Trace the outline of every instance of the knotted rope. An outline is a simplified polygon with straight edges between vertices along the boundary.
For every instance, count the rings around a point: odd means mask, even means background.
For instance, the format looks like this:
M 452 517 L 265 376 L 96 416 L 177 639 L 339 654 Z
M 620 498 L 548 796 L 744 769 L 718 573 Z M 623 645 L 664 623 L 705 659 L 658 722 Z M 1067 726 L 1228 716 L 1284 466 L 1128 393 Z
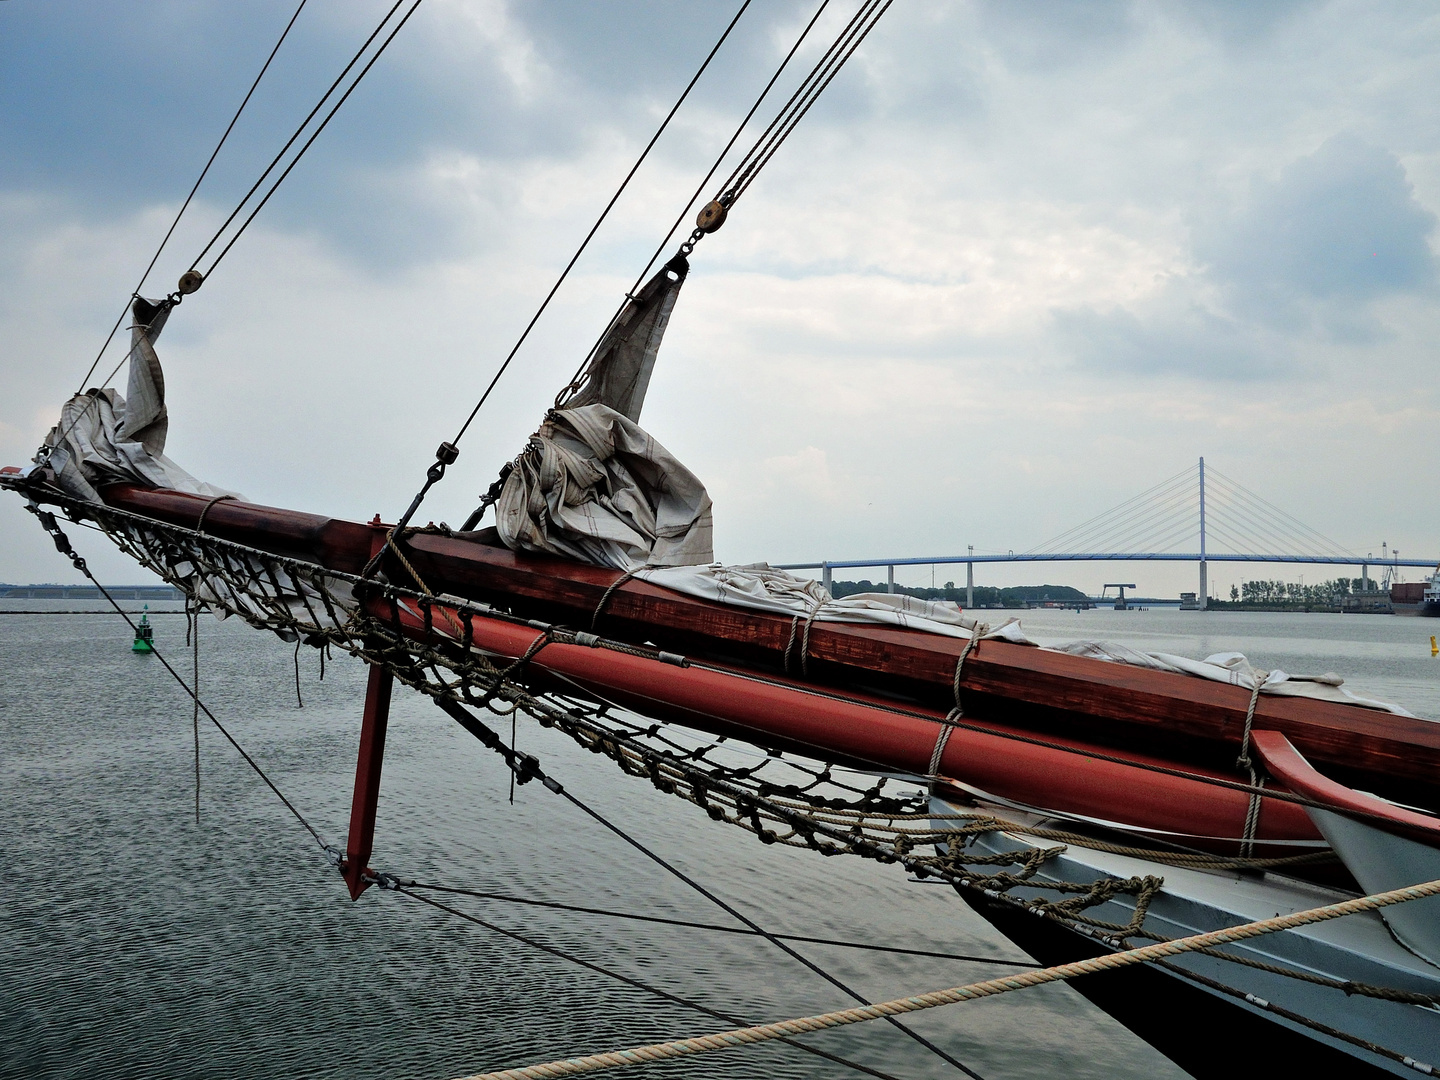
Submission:
M 195 528 L 195 532 L 203 532 L 205 519 L 212 507 L 217 503 L 223 501 L 234 501 L 236 496 L 228 494 L 223 494 L 210 499 L 201 510 Z
M 801 631 L 800 615 L 792 617 L 790 631 L 783 658 L 783 670 L 788 676 L 791 668 L 791 657 L 798 635 L 801 645 L 801 675 L 808 678 L 808 658 L 811 627 L 828 600 L 817 600 L 806 617 Z

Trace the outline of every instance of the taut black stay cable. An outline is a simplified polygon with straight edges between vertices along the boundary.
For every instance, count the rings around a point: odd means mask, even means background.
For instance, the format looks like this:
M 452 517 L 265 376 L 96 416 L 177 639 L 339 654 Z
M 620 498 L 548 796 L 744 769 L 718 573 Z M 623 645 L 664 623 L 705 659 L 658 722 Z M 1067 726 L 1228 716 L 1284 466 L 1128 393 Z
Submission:
M 416 881 L 403 882 L 408 889 L 421 889 L 471 897 L 479 899 L 620 919 L 744 936 L 765 936 L 747 928 L 591 907 Z M 780 933 L 773 933 L 774 937 L 782 940 L 892 954 L 1003 966 L 1033 968 L 1033 962 L 992 957 L 896 947 L 863 942 Z
M 644 844 L 572 793 L 552 777 L 547 776 L 533 757 L 527 757 L 522 765 L 517 755 L 505 751 L 499 737 L 465 707 L 441 697 L 433 697 L 433 702 L 491 749 L 498 751 L 511 772 L 523 768 L 522 783 L 531 778 L 539 778 L 546 789 L 560 796 L 637 851 L 806 968 L 858 1002 L 868 1005 L 863 996 L 816 963 L 784 942 L 694 878 Z M 891 1025 L 914 1041 L 974 1080 L 984 1080 L 978 1074 L 934 1042 L 892 1017 L 885 1017 Z
M 397 0 L 393 7 L 389 10 L 346 67 L 301 124 L 250 190 L 237 206 L 191 266 L 191 271 L 218 240 L 224 231 L 244 207 L 247 202 L 331 95 L 336 88 L 385 26 L 404 0 Z M 207 277 L 211 273 L 265 204 L 327 124 L 387 46 L 420 4 L 421 0 L 415 0 L 413 5 L 382 44 L 379 49 L 352 83 L 318 128 L 268 191 L 261 201 L 247 218 L 202 276 Z M 103 381 L 108 384 L 126 360 L 122 358 Z M 68 427 L 61 437 L 70 430 Z M 119 320 L 115 326 L 118 330 Z M 122 311 L 121 320 L 125 317 Z M 90 407 L 88 402 L 85 409 Z
M 581 375 L 627 304 L 674 235 L 745 128 L 831 1 L 823 0 L 819 6 L 715 160 L 637 277 L 634 283 L 598 338 L 579 366 L 569 385 L 557 396 L 557 407 L 567 393 L 574 390 Z
M 570 260 L 490 382 L 450 445 L 457 445 L 530 333 L 620 196 L 714 57 L 750 5 L 751 0 L 745 0 L 655 133 Z
M 409 890 L 405 884 L 381 878 L 386 887 L 438 910 L 457 917 L 543 952 L 646 992 L 678 1005 L 738 1026 L 740 1022 L 731 1016 L 655 986 L 506 928 Z M 829 1060 L 883 1080 L 898 1080 L 893 1075 L 796 1040 L 780 1039 L 782 1043 L 794 1049 Z
M 419 6 L 422 0 L 413 3 L 277 179 L 229 240 L 204 273 L 208 277 L 214 270 L 297 164 L 373 66 Z M 276 157 L 192 265 L 192 269 L 199 263 L 300 134 L 391 18 L 404 0 L 396 0 L 396 4 L 388 11 L 379 24 Z
M 138 294 L 173 234 L 178 224 L 238 120 L 308 0 L 301 0 L 241 103 L 185 199 L 131 296 Z M 80 382 L 76 394 L 83 393 L 85 384 L 93 373 L 123 321 L 130 306 L 128 299 L 94 360 Z

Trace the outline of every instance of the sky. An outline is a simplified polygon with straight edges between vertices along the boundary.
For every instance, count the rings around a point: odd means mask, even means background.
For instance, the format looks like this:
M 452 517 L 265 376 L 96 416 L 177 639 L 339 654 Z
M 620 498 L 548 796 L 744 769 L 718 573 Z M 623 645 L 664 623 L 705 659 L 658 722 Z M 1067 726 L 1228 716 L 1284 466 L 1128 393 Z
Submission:
M 657 368 L 641 423 L 709 486 L 720 560 L 775 562 L 1026 551 L 1194 464 L 1198 458 L 1351 551 L 1440 556 L 1440 503 L 1431 492 L 1440 434 L 1435 368 L 1440 339 L 1440 11 L 1425 3 L 1002 3 L 899 0 L 716 233 L 698 245 Z M 193 474 L 259 502 L 348 518 L 394 520 L 407 504 L 441 440 L 451 437 L 738 4 L 568 0 L 426 0 L 214 275 L 174 313 L 160 341 L 171 414 L 168 454 Z M 0 21 L 0 463 L 25 464 L 78 384 L 294 5 L 6 0 Z M 463 442 L 461 457 L 419 516 L 457 524 L 530 433 L 819 1 L 755 0 L 572 273 Z M 309 0 L 142 292 L 167 292 L 389 5 Z M 1067 583 L 1093 592 L 1117 574 L 1156 596 L 1194 588 L 1194 567 L 1077 565 L 980 568 L 976 584 Z M 0 582 L 77 580 L 15 496 L 0 497 Z M 103 580 L 132 583 L 146 576 L 89 532 L 74 538 Z M 783 91 L 854 9 L 854 0 L 832 0 Z M 1222 593 L 1243 576 L 1297 577 L 1275 566 L 1243 574 L 1216 567 L 1210 577 Z M 901 583 L 930 584 L 929 567 L 898 572 Z

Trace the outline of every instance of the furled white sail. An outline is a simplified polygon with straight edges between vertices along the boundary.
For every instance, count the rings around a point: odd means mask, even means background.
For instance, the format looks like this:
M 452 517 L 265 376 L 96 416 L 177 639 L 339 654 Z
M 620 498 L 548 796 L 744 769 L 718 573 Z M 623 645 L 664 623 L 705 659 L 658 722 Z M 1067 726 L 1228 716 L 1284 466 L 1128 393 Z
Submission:
M 592 564 L 628 570 L 646 566 L 684 566 L 711 563 L 713 556 L 711 501 L 700 480 L 634 422 L 606 404 L 552 410 L 515 463 L 496 505 L 497 527 L 502 541 L 513 549 L 560 554 Z
M 567 397 L 556 404 L 515 462 L 496 504 L 497 528 L 504 543 L 513 549 L 559 554 L 593 564 L 629 570 L 647 566 L 695 566 L 713 561 L 711 501 L 699 479 L 638 425 L 655 360 L 688 266 L 679 256 L 664 267 L 628 302 Z
M 168 317 L 170 306 L 136 298 L 127 390 L 123 398 L 113 389 L 91 389 L 70 399 L 62 408 L 60 421 L 46 437 L 39 457 L 55 474 L 58 485 L 71 494 L 88 501 L 101 502 L 97 488 L 116 483 L 168 488 L 212 497 L 235 494 L 199 481 L 164 454 L 168 428 L 164 376 L 154 345 Z

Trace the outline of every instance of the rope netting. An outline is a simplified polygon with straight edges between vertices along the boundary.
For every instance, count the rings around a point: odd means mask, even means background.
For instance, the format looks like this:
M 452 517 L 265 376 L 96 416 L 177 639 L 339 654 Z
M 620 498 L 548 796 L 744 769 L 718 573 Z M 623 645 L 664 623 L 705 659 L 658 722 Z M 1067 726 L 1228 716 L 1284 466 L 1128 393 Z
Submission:
M 685 664 L 684 658 L 581 631 L 515 617 L 486 604 L 444 594 L 436 596 L 337 571 L 165 522 L 47 492 L 76 523 L 92 522 L 125 553 L 221 617 L 235 616 L 288 642 L 338 649 L 389 670 L 397 680 L 436 701 L 500 756 L 522 784 L 544 776 L 537 759 L 509 746 L 469 710 L 483 710 L 501 718 L 521 714 L 608 759 L 623 772 L 751 834 L 765 844 L 809 849 L 824 856 L 851 855 L 900 866 L 920 878 L 936 878 L 995 896 L 1007 896 L 1020 886 L 1047 894 L 1022 901 L 1035 910 L 1119 939 L 1139 932 L 1150 901 L 1164 880 L 1151 876 L 1054 883 L 1036 872 L 1065 847 L 1021 844 L 1014 851 L 984 852 L 969 849 L 976 837 L 1019 827 L 982 812 L 936 815 L 930 811 L 926 777 L 873 777 L 840 766 L 639 718 L 575 686 L 572 692 L 536 688 L 528 664 L 548 643 L 576 644 L 641 656 L 669 665 Z M 476 650 L 465 633 L 472 615 L 508 621 L 537 630 L 535 644 L 520 658 L 495 657 Z M 1099 919 L 1088 912 L 1117 897 L 1128 897 L 1134 916 L 1125 924 Z M 400 631 L 401 608 L 422 615 L 427 633 L 419 638 Z M 1181 863 L 1211 857 L 1176 854 Z
M 929 797 L 933 776 L 880 776 L 670 724 L 647 721 L 580 687 L 556 691 L 553 671 L 542 690 L 530 664 L 548 643 L 612 650 L 674 666 L 686 666 L 684 657 L 510 614 L 482 602 L 410 590 L 383 580 L 367 579 L 49 490 L 40 495 L 78 524 L 97 527 L 125 553 L 185 593 L 190 603 L 318 649 L 333 647 L 389 670 L 397 680 L 430 698 L 499 756 L 521 785 L 536 779 L 553 791 L 565 793 L 534 756 L 515 749 L 471 710 L 508 718 L 524 715 L 612 762 L 621 772 L 693 805 L 713 819 L 746 830 L 763 843 L 871 859 L 1055 921 L 1115 948 L 1128 948 L 1132 939 L 1168 941 L 1145 924 L 1151 903 L 1165 884 L 1159 875 L 1116 877 L 1098 873 L 1088 881 L 1060 880 L 1054 861 L 1072 846 L 1188 869 L 1265 871 L 1329 857 L 1329 852 L 1277 858 L 1235 858 L 1114 843 L 1085 834 L 1005 820 L 981 809 L 935 813 Z M 1435 1006 L 1435 996 L 1332 979 L 1207 948 L 1209 956 L 1357 994 L 1413 1005 Z M 519 658 L 481 653 L 469 639 L 470 616 L 504 620 L 537 631 L 533 645 Z M 401 632 L 401 609 L 423 617 L 424 635 Z M 374 883 L 400 891 L 432 887 L 382 874 Z M 32 500 L 28 507 L 67 549 L 53 516 Z

